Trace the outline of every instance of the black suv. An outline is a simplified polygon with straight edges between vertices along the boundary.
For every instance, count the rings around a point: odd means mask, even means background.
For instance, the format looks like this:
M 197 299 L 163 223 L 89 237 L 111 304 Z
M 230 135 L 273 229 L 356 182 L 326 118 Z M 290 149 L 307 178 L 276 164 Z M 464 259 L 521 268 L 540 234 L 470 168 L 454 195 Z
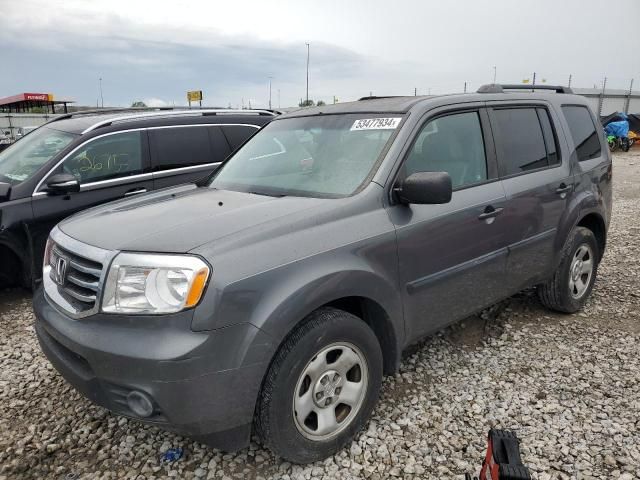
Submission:
M 114 110 L 107 113 L 103 111 L 81 112 L 61 116 L 30 133 L 0 154 L 0 285 L 17 284 L 28 286 L 39 277 L 46 238 L 54 225 L 64 218 L 78 211 L 109 201 L 196 180 L 209 174 L 234 150 L 274 117 L 275 112 L 260 110 L 169 110 L 148 111 Z
M 35 328 L 43 350 L 62 375 L 89 399 L 121 414 L 194 436 L 211 445 L 231 449 L 247 445 L 252 431 L 278 455 L 296 462 L 315 461 L 333 453 L 351 439 L 367 421 L 377 399 L 383 375 L 397 372 L 402 350 L 422 337 L 528 287 L 537 286 L 543 304 L 562 313 L 579 311 L 589 297 L 605 247 L 611 209 L 612 163 L 602 128 L 583 97 L 562 93 L 510 93 L 493 84 L 472 95 L 384 98 L 299 110 L 278 117 L 244 144 L 206 181 L 112 202 L 63 220 L 51 233 L 44 265 L 43 286 L 34 293 Z

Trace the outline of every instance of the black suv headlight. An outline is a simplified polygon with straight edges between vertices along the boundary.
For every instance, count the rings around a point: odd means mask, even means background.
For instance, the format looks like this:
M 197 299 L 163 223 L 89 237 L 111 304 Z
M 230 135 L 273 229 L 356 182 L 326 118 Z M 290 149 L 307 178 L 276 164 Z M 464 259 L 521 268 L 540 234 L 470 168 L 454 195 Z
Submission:
M 158 314 L 173 313 L 196 306 L 203 295 L 210 273 L 210 268 L 201 258 L 190 255 L 175 255 L 136 253 L 120 253 L 113 260 L 106 279 L 101 311 L 111 313 L 148 314 Z

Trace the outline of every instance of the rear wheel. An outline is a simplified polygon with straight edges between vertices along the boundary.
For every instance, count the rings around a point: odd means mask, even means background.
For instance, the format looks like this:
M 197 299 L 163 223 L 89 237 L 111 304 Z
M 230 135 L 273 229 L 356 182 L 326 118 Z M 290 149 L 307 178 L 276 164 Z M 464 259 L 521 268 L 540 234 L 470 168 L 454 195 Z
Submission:
M 592 231 L 583 227 L 576 227 L 570 235 L 563 250 L 560 263 L 552 279 L 548 282 L 538 286 L 538 294 L 542 303 L 550 309 L 568 313 L 576 312 L 584 306 L 590 294 L 595 282 L 600 254 L 597 241 Z
M 307 463 L 323 459 L 335 453 L 350 441 L 367 421 L 377 400 L 382 378 L 382 355 L 379 343 L 373 331 L 360 319 L 346 312 L 331 308 L 323 308 L 310 315 L 301 326 L 290 335 L 280 348 L 266 376 L 256 414 L 256 432 L 263 443 L 280 456 L 295 463 Z

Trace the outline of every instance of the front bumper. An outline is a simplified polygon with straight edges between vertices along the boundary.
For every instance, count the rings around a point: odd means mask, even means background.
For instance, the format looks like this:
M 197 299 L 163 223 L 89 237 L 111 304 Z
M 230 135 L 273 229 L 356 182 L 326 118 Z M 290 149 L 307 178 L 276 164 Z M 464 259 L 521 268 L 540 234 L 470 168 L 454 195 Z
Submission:
M 193 332 L 190 328 L 193 311 L 187 311 L 172 315 L 152 316 L 135 316 L 98 314 L 78 320 L 71 319 L 52 306 L 40 287 L 34 294 L 34 309 L 36 316 L 36 332 L 43 351 L 53 365 L 69 383 L 93 402 L 119 414 L 157 425 L 162 428 L 190 436 L 206 444 L 229 451 L 248 445 L 256 400 L 272 347 L 270 338 L 259 329 L 247 323 L 209 332 Z M 133 391 L 144 393 L 153 403 L 153 413 L 144 419 L 136 415 L 128 405 L 127 396 Z

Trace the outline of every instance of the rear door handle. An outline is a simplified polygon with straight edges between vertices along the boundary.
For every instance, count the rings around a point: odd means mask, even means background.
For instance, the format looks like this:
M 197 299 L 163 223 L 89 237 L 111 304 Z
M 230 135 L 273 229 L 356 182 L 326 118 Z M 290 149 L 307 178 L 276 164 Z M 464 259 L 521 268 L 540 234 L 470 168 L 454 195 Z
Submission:
M 139 188 L 141 189 L 137 189 L 131 190 L 125 193 L 124 196 L 126 197 L 139 194 L 146 193 L 148 189 L 144 188 Z
M 565 184 L 564 182 L 560 184 L 556 190 L 556 193 L 559 194 L 564 194 L 572 190 L 573 186 L 573 184 Z
M 494 207 L 490 205 L 485 208 L 483 213 L 478 216 L 479 221 L 480 220 L 485 220 L 493 218 L 499 215 L 503 212 L 504 208 L 500 207 L 498 208 L 494 208 Z

